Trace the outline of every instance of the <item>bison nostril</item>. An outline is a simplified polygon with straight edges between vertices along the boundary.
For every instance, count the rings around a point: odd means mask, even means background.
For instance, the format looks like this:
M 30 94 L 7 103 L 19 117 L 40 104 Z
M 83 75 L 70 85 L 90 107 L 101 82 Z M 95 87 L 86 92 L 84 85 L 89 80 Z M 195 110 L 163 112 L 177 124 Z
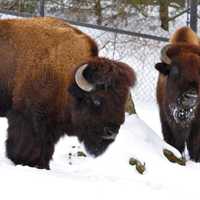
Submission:
M 198 93 L 196 89 L 192 88 L 190 89 L 184 93 L 183 92 L 183 97 L 190 98 L 198 98 Z
M 186 116 L 184 112 L 183 111 L 178 113 L 178 118 L 181 120 L 185 120 L 186 118 Z
M 179 97 L 177 100 L 178 105 L 180 105 L 184 107 L 188 107 L 195 106 L 195 105 L 197 102 L 198 98 L 198 94 L 196 90 L 192 89 L 189 90 L 185 92 L 181 95 Z

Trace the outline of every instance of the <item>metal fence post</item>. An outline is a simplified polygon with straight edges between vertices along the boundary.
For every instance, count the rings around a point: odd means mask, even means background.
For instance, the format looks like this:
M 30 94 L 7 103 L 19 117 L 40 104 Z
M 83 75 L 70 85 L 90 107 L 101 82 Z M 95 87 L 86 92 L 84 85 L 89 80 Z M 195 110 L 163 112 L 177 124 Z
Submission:
M 39 8 L 40 16 L 44 17 L 45 13 L 44 8 L 45 10 L 45 0 L 40 0 L 39 4 Z
M 197 32 L 197 25 L 198 17 L 197 12 L 198 0 L 190 0 L 190 26 L 194 32 Z

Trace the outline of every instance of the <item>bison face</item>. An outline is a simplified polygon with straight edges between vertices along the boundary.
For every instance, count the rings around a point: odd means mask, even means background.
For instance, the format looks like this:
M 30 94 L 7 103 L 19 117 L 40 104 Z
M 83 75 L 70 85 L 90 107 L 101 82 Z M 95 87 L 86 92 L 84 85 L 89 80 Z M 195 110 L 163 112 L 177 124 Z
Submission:
M 199 104 L 200 88 L 200 56 L 198 53 L 198 48 L 193 47 L 189 46 L 175 46 L 170 47 L 167 51 L 168 55 L 167 57 L 168 61 L 166 63 L 166 57 L 164 57 L 164 63 L 157 63 L 156 68 L 160 73 L 164 75 L 166 79 L 166 83 L 165 90 L 166 98 L 165 104 L 167 105 L 171 118 L 173 118 L 176 123 L 184 127 L 188 127 L 195 118 L 195 114 Z
M 114 141 L 119 131 L 120 126 L 124 122 L 125 108 L 125 104 L 129 91 L 129 87 L 133 85 L 135 79 L 133 71 L 126 65 L 122 63 L 116 62 L 103 58 L 94 58 L 77 69 L 75 73 L 75 79 L 70 86 L 69 91 L 72 97 L 71 110 L 71 119 L 73 128 L 73 132 L 85 146 L 86 150 L 92 155 L 97 156 L 104 152 L 110 143 Z

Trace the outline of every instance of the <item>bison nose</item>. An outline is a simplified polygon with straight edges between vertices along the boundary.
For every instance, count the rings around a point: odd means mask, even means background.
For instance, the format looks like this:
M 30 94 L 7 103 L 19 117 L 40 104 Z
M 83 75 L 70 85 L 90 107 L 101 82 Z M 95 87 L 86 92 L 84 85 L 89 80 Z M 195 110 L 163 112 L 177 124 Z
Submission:
M 118 133 L 119 129 L 119 127 L 104 127 L 104 132 L 103 139 L 112 140 L 114 140 L 116 137 Z
M 184 110 L 180 110 L 177 114 L 177 116 L 179 119 L 179 120 L 183 121 L 187 119 L 187 114 Z

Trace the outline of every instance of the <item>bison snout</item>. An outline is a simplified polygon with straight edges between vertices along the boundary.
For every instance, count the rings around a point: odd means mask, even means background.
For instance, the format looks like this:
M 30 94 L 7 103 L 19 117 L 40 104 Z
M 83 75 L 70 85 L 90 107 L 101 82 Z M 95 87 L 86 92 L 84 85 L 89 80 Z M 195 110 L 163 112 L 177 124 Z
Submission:
M 187 120 L 188 116 L 187 112 L 184 110 L 179 110 L 181 111 L 177 112 L 177 118 L 182 121 L 183 121 Z
M 194 117 L 195 116 L 194 111 L 195 113 L 195 108 L 179 108 L 177 107 L 174 111 L 174 118 L 178 124 L 179 123 L 182 122 L 187 123 L 191 122 L 191 121 Z
M 119 127 L 104 127 L 104 132 L 103 139 L 110 140 L 115 140 L 116 137 L 119 131 Z

